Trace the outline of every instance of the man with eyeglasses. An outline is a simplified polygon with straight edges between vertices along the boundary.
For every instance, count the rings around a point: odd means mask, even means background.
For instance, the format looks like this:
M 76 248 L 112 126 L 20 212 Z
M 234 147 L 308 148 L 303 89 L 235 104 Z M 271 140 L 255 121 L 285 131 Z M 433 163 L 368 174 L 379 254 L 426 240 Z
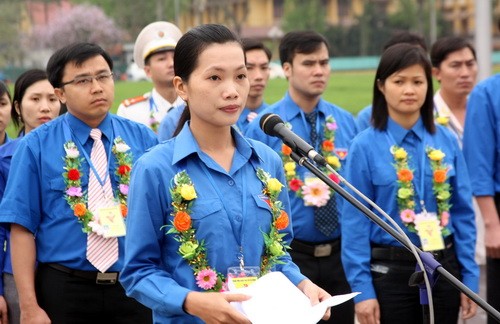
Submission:
M 67 113 L 29 133 L 20 144 L 13 157 L 8 183 L 0 209 L 0 222 L 11 225 L 12 261 L 21 310 L 21 323 L 152 323 L 151 311 L 127 296 L 117 279 L 122 266 L 125 229 L 123 220 L 127 214 L 128 183 L 133 162 L 157 142 L 155 134 L 145 126 L 109 113 L 114 97 L 113 63 L 109 55 L 97 45 L 88 43 L 76 43 L 62 48 L 52 55 L 47 66 L 48 77 L 60 101 L 67 106 Z
M 177 94 L 173 86 L 172 80 L 174 79 L 173 57 L 175 46 L 182 34 L 178 27 L 171 23 L 163 21 L 157 21 L 148 25 L 139 33 L 134 46 L 134 61 L 138 67 L 144 69 L 145 73 L 152 80 L 154 86 L 152 90 L 142 95 L 124 100 L 118 108 L 117 115 L 130 119 L 143 124 L 149 127 L 156 133 L 162 120 L 172 108 L 184 104 L 184 102 Z

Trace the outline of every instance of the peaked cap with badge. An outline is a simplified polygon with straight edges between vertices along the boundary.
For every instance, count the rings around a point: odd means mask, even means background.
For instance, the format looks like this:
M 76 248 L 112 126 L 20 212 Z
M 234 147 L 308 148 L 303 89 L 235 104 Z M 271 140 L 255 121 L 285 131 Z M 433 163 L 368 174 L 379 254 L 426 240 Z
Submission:
M 176 44 L 183 34 L 178 27 L 171 23 L 163 21 L 157 21 L 159 22 L 154 22 L 144 27 L 137 37 L 134 47 L 134 60 L 138 67 L 144 68 L 145 62 L 146 59 L 153 54 L 175 49 Z

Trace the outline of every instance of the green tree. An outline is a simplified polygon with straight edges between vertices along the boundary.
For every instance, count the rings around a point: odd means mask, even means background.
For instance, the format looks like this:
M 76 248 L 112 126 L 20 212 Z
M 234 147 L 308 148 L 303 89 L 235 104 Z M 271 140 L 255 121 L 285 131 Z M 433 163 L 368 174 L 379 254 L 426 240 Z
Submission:
M 324 1 L 320 0 L 285 0 L 284 7 L 284 15 L 282 25 L 282 29 L 286 32 L 294 30 L 313 30 L 323 34 L 327 30 L 324 3 Z
M 0 0 L 0 67 L 8 65 L 15 65 L 19 63 L 24 55 L 23 50 L 22 42 L 24 38 L 20 31 L 21 7 L 21 3 L 15 1 L 5 0 Z

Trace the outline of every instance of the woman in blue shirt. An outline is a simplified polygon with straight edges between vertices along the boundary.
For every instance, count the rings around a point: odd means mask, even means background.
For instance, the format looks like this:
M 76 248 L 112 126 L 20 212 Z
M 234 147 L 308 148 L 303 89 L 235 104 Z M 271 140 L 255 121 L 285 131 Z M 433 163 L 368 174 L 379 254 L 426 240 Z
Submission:
M 232 323 L 249 323 L 248 319 L 231 306 L 230 302 L 247 300 L 248 296 L 240 294 L 225 294 L 220 292 L 231 267 L 243 267 L 248 274 L 251 267 L 282 272 L 310 298 L 313 304 L 328 297 L 327 293 L 302 275 L 284 248 L 292 239 L 291 225 L 288 221 L 289 203 L 286 189 L 280 184 L 285 182 L 280 157 L 263 144 L 243 137 L 230 126 L 235 123 L 244 107 L 249 88 L 242 46 L 234 34 L 222 25 L 202 25 L 187 32 L 178 42 L 175 50 L 174 85 L 178 93 L 189 104 L 179 123 L 179 131 L 176 137 L 157 146 L 136 162 L 131 180 L 127 229 L 125 266 L 121 274 L 121 281 L 128 294 L 153 310 L 155 323 L 194 323 L 209 322 Z
M 57 117 L 60 114 L 61 104 L 54 92 L 54 89 L 48 80 L 47 75 L 44 70 L 33 69 L 25 72 L 18 77 L 14 86 L 14 93 L 11 111 L 12 119 L 16 128 L 20 129 L 18 138 L 14 140 L 10 141 L 0 148 L 0 178 L 5 179 L 5 183 L 0 183 L 0 202 L 2 199 L 10 167 L 12 156 L 21 138 L 35 128 Z M 20 319 L 20 313 L 18 297 L 13 276 L 10 251 L 10 231 L 4 226 L 0 226 L 0 240 L 1 246 L 5 248 L 0 249 L 0 270 L 3 274 L 0 284 L 0 305 L 2 305 L 1 299 L 4 298 L 7 304 L 9 323 L 19 323 Z
M 353 141 L 348 159 L 346 177 L 349 182 L 372 200 L 400 225 L 415 245 L 432 252 L 443 267 L 474 291 L 478 291 L 478 267 L 474 260 L 475 238 L 476 233 L 469 180 L 464 160 L 455 138 L 444 127 L 434 125 L 431 66 L 426 54 L 422 49 L 408 44 L 398 44 L 387 49 L 382 56 L 375 77 L 373 107 L 373 126 L 361 133 Z M 415 268 L 416 262 L 412 255 L 387 233 L 367 218 L 351 204 L 344 204 L 342 235 L 342 260 L 352 290 L 363 292 L 355 298 L 357 316 L 360 323 L 423 323 L 418 287 L 408 287 L 408 281 Z M 474 317 L 476 305 L 444 280 L 438 280 L 433 290 L 436 323 L 457 323 L 459 307 L 462 306 L 462 318 Z

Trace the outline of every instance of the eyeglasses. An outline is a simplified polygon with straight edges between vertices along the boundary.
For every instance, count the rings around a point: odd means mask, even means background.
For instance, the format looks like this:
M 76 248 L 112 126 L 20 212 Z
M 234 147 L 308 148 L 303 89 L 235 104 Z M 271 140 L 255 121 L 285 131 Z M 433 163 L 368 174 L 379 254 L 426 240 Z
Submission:
M 89 86 L 93 83 L 93 79 L 95 79 L 98 83 L 102 84 L 106 84 L 110 82 L 111 81 L 113 76 L 113 72 L 104 72 L 94 76 L 89 75 L 87 76 L 79 76 L 70 81 L 61 83 L 61 88 L 69 84 L 73 84 L 76 86 L 81 87 L 85 87 Z

